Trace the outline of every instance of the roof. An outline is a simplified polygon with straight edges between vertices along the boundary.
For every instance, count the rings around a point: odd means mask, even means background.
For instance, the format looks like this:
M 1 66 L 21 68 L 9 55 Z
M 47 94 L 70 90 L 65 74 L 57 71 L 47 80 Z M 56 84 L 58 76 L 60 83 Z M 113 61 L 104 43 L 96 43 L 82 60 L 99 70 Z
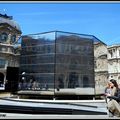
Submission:
M 44 34 L 51 33 L 55 32 L 54 33 L 58 32 L 59 33 L 68 34 L 72 34 L 77 35 L 81 37 L 86 38 L 93 40 L 94 44 L 101 44 L 101 43 L 107 46 L 106 44 L 99 39 L 93 35 L 85 34 L 76 33 L 72 32 L 68 32 L 56 30 L 52 30 L 54 31 L 43 32 L 34 34 L 28 34 L 27 36 L 41 35 Z M 27 35 L 22 35 L 22 37 L 25 36 Z
M 120 47 L 120 46 L 119 42 L 118 44 L 114 44 L 110 46 L 106 47 L 109 49 L 110 48 Z
M 16 21 L 12 20 L 12 19 L 11 15 L 10 17 L 8 16 L 4 16 L 0 14 L 0 24 L 6 23 L 15 28 L 16 29 L 21 32 L 21 29 L 19 25 Z

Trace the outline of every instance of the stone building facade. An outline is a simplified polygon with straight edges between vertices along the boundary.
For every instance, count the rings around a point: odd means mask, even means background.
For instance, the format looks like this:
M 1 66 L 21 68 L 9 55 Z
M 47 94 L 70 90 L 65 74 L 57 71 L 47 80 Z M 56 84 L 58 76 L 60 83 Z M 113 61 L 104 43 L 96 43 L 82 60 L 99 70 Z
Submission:
M 109 46 L 107 47 L 108 51 L 108 72 L 109 74 L 108 79 L 113 79 L 117 80 L 118 84 L 120 84 L 120 44 L 116 45 Z
M 96 85 L 95 83 L 96 94 L 100 94 L 104 92 L 105 87 L 107 83 L 110 79 L 115 79 L 119 85 L 120 83 L 120 44 L 108 46 L 106 44 L 98 43 L 96 44 L 94 44 L 94 60 L 95 64 L 94 65 L 95 77 L 95 81 Z
M 15 44 L 20 36 L 21 36 L 21 32 L 22 33 L 19 25 L 13 20 L 12 16 L 8 16 L 5 14 L 0 14 L 0 88 L 1 90 L 5 89 L 4 83 L 5 83 L 6 78 L 6 74 L 7 68 L 8 66 L 13 67 L 18 67 L 19 65 L 19 53 L 18 49 L 15 48 Z
M 104 89 L 107 83 L 108 79 L 108 66 L 107 62 L 108 64 L 107 55 L 107 45 L 102 42 L 98 42 L 100 43 L 95 43 L 94 46 L 94 61 L 95 65 L 94 63 L 95 78 L 95 90 L 96 94 L 100 94 L 104 92 Z

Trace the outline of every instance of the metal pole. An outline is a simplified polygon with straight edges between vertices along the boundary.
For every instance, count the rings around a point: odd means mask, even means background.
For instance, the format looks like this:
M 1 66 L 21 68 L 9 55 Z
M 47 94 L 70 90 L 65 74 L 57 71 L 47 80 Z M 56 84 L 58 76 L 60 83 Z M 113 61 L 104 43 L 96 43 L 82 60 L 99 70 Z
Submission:
M 55 31 L 55 46 L 54 51 L 55 49 L 54 54 L 54 93 L 53 98 L 55 101 L 55 87 L 56 81 L 55 83 L 56 77 L 56 45 L 57 35 L 57 31 Z
M 94 51 L 94 40 L 92 38 L 92 46 L 93 58 L 93 73 L 94 85 L 94 96 L 96 96 L 96 86 L 95 83 L 96 85 L 95 76 L 95 71 L 94 60 L 95 56 L 93 55 L 95 54 Z M 92 98 L 95 99 L 95 97 Z

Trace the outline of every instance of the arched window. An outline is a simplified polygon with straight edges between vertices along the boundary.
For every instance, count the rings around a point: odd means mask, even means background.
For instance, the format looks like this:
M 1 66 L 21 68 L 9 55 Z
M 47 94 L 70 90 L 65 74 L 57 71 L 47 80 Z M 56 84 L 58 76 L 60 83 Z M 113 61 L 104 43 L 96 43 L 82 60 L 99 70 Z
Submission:
M 5 41 L 9 38 L 8 37 L 7 33 L 2 33 L 1 36 L 1 41 Z
M 0 68 L 4 68 L 6 63 L 6 60 L 2 59 L 0 59 Z
M 11 39 L 11 43 L 14 43 L 16 40 L 16 35 L 12 35 Z

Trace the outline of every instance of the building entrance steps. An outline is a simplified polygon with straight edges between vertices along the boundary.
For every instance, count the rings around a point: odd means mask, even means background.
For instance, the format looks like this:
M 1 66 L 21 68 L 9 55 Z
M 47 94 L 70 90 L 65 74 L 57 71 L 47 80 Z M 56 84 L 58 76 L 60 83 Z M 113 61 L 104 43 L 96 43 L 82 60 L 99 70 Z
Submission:
M 19 113 L 36 114 L 68 114 L 85 115 L 107 115 L 107 110 L 105 105 L 105 101 L 103 100 L 39 100 L 23 99 L 5 98 L 1 98 L 3 99 L 0 99 L 0 109 L 1 113 L 3 109 L 4 112 L 6 107 L 7 111 L 5 112 L 11 112 L 9 111 L 10 109 L 13 113 L 15 112 Z

